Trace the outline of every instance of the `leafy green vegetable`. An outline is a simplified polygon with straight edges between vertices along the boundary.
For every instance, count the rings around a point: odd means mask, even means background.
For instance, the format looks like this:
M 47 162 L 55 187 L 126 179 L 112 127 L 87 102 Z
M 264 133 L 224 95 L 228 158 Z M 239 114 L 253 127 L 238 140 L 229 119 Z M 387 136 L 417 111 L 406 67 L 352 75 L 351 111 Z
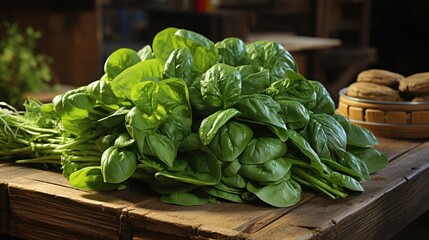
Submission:
M 204 186 L 205 185 L 214 185 L 220 182 L 221 176 L 221 167 L 220 163 L 215 156 L 211 153 L 207 151 L 190 151 L 180 156 L 191 162 L 192 167 L 186 169 L 186 171 L 169 171 L 163 170 L 156 173 L 155 177 L 161 176 L 173 179 L 181 182 Z
M 132 87 L 130 99 L 134 104 L 137 107 L 147 115 L 151 115 L 157 110 L 158 106 L 159 85 L 156 82 L 152 81 L 146 81 L 138 83 Z
M 113 92 L 108 81 L 104 80 L 98 80 L 91 82 L 87 87 L 87 91 L 90 96 L 100 103 L 106 105 L 114 105 L 119 104 L 119 100 Z
M 210 40 L 204 36 L 198 33 L 191 31 L 183 29 L 179 29 L 174 33 L 173 44 L 176 48 L 187 48 L 191 53 L 194 63 L 192 67 L 194 72 L 201 73 L 206 71 L 215 64 L 217 63 L 219 56 L 216 48 L 214 43 Z
M 261 94 L 255 94 L 251 95 L 242 96 L 237 102 L 234 106 L 241 113 L 240 117 L 253 122 L 257 123 L 270 125 L 281 128 L 286 129 L 286 126 L 280 114 L 281 108 L 279 104 L 267 95 Z
M 253 136 L 253 132 L 251 128 L 244 124 L 234 121 L 229 121 L 221 127 L 208 146 L 208 147 L 218 158 L 220 160 L 224 162 L 230 162 L 236 159 L 240 156 L 248 144 L 251 140 Z
M 340 158 L 338 160 L 339 163 L 344 166 L 352 169 L 360 174 L 360 179 L 364 180 L 368 180 L 369 176 L 369 171 L 365 163 L 360 159 L 350 152 L 346 151 L 342 151 L 341 154 Z
M 242 86 L 241 93 L 243 95 L 248 95 L 262 93 L 271 85 L 270 81 L 269 70 L 259 66 L 253 65 L 243 65 L 236 68 L 239 72 L 241 77 Z
M 223 167 L 222 172 L 221 182 L 226 185 L 229 186 L 237 188 L 245 188 L 247 183 L 247 181 L 244 177 L 239 174 L 238 174 L 241 167 L 241 165 L 237 158 L 231 162 Z
M 276 42 L 264 41 L 256 41 L 258 42 L 251 43 L 247 45 L 248 51 L 248 56 L 250 60 L 250 64 L 260 66 L 270 70 L 271 83 L 277 80 L 283 78 L 287 70 L 291 70 L 298 73 L 298 67 L 293 57 L 283 46 Z
M 347 133 L 347 144 L 353 146 L 364 147 L 368 147 L 379 144 L 378 143 L 378 141 L 374 135 L 369 130 L 359 126 L 352 124 L 351 123 L 349 131 Z
M 288 128 L 294 130 L 298 130 L 306 126 L 310 119 L 310 113 L 300 102 L 287 100 L 279 100 L 276 102 L 280 105 L 281 109 L 281 116 L 285 123 Z
M 306 128 L 306 133 L 305 135 L 307 140 L 316 152 L 321 156 L 326 158 L 330 158 L 334 157 L 336 153 L 340 152 L 342 150 L 346 149 L 347 141 L 347 137 L 346 133 L 341 125 L 330 115 L 323 113 L 321 114 L 312 114 L 309 122 Z
M 235 68 L 225 64 L 214 64 L 208 71 L 204 73 L 203 78 L 200 82 L 201 88 L 201 95 L 203 100 L 210 106 L 214 108 L 226 109 L 233 106 L 239 99 L 241 94 L 241 80 L 239 72 Z
M 69 178 L 69 181 L 72 187 L 89 190 L 98 190 L 96 191 L 105 190 L 111 190 L 116 188 L 120 185 L 113 183 L 107 183 L 103 181 L 103 177 L 101 167 L 97 166 L 90 166 L 92 167 L 87 167 L 72 173 Z
M 249 63 L 249 60 L 247 54 L 247 48 L 245 44 L 241 39 L 234 37 L 224 38 L 223 40 L 216 43 L 215 46 L 217 48 L 219 55 L 219 62 L 227 64 L 231 66 L 238 66 L 245 65 Z
M 285 73 L 284 78 L 278 80 L 272 83 L 270 87 L 267 89 L 267 93 L 271 96 L 276 100 L 288 100 L 300 102 L 302 104 L 308 109 L 312 109 L 315 107 L 317 94 L 314 90 L 313 84 L 301 75 L 291 70 L 287 70 Z
M 95 104 L 95 100 L 88 94 L 86 85 L 85 87 L 81 87 L 74 90 L 70 90 L 63 95 L 57 95 L 53 100 L 54 108 L 56 112 L 60 115 L 62 119 L 81 119 L 89 117 L 89 110 L 93 109 Z
M 104 182 L 109 183 L 118 183 L 122 182 L 126 180 L 133 174 L 137 167 L 137 158 L 136 154 L 132 151 L 124 151 L 112 146 L 104 151 L 101 157 L 101 170 Z
M 163 70 L 163 66 L 158 59 L 150 59 L 148 60 L 142 61 L 128 68 L 123 71 L 111 81 L 110 85 L 113 92 L 116 96 L 122 100 L 126 99 L 130 99 L 131 95 L 131 90 L 134 85 L 141 82 L 146 79 L 157 79 L 162 78 Z
M 301 186 L 297 182 L 290 178 L 286 178 L 279 183 L 262 186 L 259 186 L 255 184 L 250 182 L 247 185 L 247 189 L 252 193 L 259 197 L 258 198 L 267 203 L 273 206 L 280 207 L 289 207 L 294 205 L 301 200 Z
M 347 145 L 349 146 L 364 147 L 370 147 L 378 144 L 378 141 L 374 135 L 369 130 L 359 126 L 350 123 L 350 122 L 347 118 L 343 116 L 338 114 L 334 114 L 333 116 L 341 125 L 344 129 L 347 135 Z
M 191 54 L 194 63 L 192 66 L 192 71 L 198 73 L 202 73 L 209 69 L 213 65 L 217 63 L 218 59 L 218 53 L 214 43 L 210 40 L 202 35 L 195 32 L 183 29 L 171 28 L 166 28 L 155 35 L 153 42 L 153 50 L 156 57 L 164 64 L 170 55 L 175 49 L 182 48 L 188 49 Z
M 312 167 L 316 169 L 320 173 L 326 173 L 327 171 L 326 166 L 322 163 L 320 158 L 303 136 L 294 131 L 290 131 L 289 133 L 290 141 L 293 145 L 294 146 L 299 149 L 300 152 L 309 159 Z
M 366 166 L 370 175 L 377 172 L 384 168 L 388 163 L 388 159 L 383 153 L 376 149 L 372 147 L 352 147 L 347 149 L 348 151 L 365 163 Z
M 239 161 L 243 164 L 262 164 L 272 159 L 276 159 L 285 155 L 287 151 L 287 145 L 283 142 L 277 138 L 263 137 L 253 138 L 248 144 L 240 156 Z
M 372 147 L 378 141 L 369 131 L 351 124 L 348 119 L 334 113 L 335 105 L 322 83 L 307 79 L 299 73 L 297 66 L 291 55 L 279 43 L 262 41 L 246 45 L 239 38 L 230 38 L 214 43 L 202 35 L 185 29 L 167 28 L 157 34 L 151 45 L 147 45 L 137 52 L 130 49 L 120 49 L 111 54 L 105 64 L 105 71 L 100 79 L 55 97 L 51 103 L 43 104 L 28 99 L 25 112 L 20 112 L 0 102 L 0 160 L 14 159 L 18 163 L 39 163 L 46 167 L 52 165 L 61 170 L 73 187 L 98 191 L 124 188 L 133 179 L 142 181 L 160 195 L 161 201 L 172 204 L 192 206 L 224 201 L 243 203 L 258 200 L 275 207 L 289 207 L 300 201 L 303 187 L 320 192 L 333 199 L 348 197 L 348 191 L 363 192 L 361 183 L 368 179 L 370 174 L 380 170 L 387 164 L 387 157 Z
M 126 69 L 142 61 L 139 55 L 134 50 L 127 48 L 120 48 L 112 53 L 105 62 L 104 69 L 108 79 L 113 79 Z
M 165 63 L 172 52 L 176 49 L 176 45 L 172 42 L 174 42 L 174 35 L 178 28 L 170 27 L 161 31 L 156 34 L 153 40 L 152 46 L 153 52 L 157 60 L 158 59 L 162 64 L 166 64 Z
M 155 56 L 150 45 L 145 45 L 144 47 L 140 49 L 137 53 L 139 56 L 141 60 L 142 61 L 155 58 Z
M 208 188 L 204 188 L 204 191 L 209 194 L 215 197 L 227 200 L 233 202 L 239 203 L 243 203 L 244 201 L 239 194 L 232 193 L 221 190 L 214 187 L 206 187 Z
M 316 103 L 314 107 L 315 108 L 309 109 L 312 111 L 316 113 L 325 113 L 331 115 L 335 113 L 335 104 L 326 88 L 325 88 L 321 82 L 315 81 L 310 81 L 316 94 Z
M 192 83 L 192 73 L 193 59 L 191 54 L 187 48 L 177 48 L 171 53 L 164 66 L 164 71 L 163 76 L 165 79 L 172 78 L 179 78 L 185 81 L 188 86 Z
M 289 171 L 291 167 L 292 163 L 285 158 L 278 158 L 276 159 L 272 159 L 267 161 L 262 164 L 242 164 L 240 169 L 240 173 L 244 176 L 252 180 L 260 182 L 274 182 L 279 180 L 285 176 Z
M 240 112 L 233 108 L 232 108 L 224 110 L 220 110 L 202 120 L 200 127 L 198 131 L 201 140 L 204 145 L 209 145 L 212 140 L 218 132 L 219 129 L 223 126 L 231 119 L 236 116 L 240 114 Z

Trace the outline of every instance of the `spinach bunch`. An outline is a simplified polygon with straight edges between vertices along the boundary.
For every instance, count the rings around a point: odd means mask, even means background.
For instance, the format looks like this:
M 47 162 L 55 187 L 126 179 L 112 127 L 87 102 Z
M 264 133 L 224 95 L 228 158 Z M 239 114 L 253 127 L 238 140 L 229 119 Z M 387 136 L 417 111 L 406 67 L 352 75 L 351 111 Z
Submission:
M 133 180 L 141 180 L 161 195 L 161 202 L 190 206 L 206 204 L 223 200 L 240 203 L 259 200 L 275 207 L 289 207 L 300 201 L 303 187 L 314 189 L 335 199 L 346 197 L 349 191 L 363 192 L 362 182 L 368 179 L 369 175 L 382 169 L 387 163 L 387 157 L 372 147 L 378 140 L 367 130 L 351 124 L 346 117 L 335 114 L 335 105 L 328 92 L 320 82 L 307 79 L 299 73 L 297 64 L 290 53 L 277 42 L 261 41 L 248 44 L 237 38 L 227 38 L 216 43 L 197 33 L 184 29 L 166 28 L 155 36 L 151 45 L 147 45 L 138 51 L 126 48 L 119 49 L 112 53 L 106 61 L 102 78 L 89 84 L 55 97 L 50 106 L 56 120 L 55 128 L 62 134 L 63 142 L 52 149 L 60 155 L 63 173 L 73 187 L 95 190 L 121 189 Z M 86 150 L 89 156 L 81 156 Z

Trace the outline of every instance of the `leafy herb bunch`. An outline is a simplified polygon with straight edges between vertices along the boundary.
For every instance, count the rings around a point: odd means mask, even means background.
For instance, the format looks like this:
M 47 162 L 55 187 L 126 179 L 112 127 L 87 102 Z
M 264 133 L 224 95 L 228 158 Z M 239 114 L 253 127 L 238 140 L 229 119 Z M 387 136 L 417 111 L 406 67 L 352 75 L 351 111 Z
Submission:
M 49 65 L 50 59 L 46 56 L 35 52 L 37 45 L 37 41 L 41 36 L 41 32 L 31 27 L 27 27 L 24 32 L 17 23 L 4 22 L 0 28 L 0 100 L 7 102 L 16 108 L 22 109 L 25 97 L 24 93 L 34 92 L 43 89 L 47 82 L 51 81 L 51 70 Z

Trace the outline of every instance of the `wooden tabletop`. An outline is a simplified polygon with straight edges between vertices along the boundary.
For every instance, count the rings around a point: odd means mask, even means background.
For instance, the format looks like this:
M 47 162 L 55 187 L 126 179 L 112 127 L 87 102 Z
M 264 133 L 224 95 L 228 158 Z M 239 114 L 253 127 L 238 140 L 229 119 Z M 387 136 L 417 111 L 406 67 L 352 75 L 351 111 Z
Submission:
M 137 182 L 130 188 L 120 191 L 100 192 L 84 191 L 71 188 L 61 173 L 8 163 L 0 163 L 0 233 L 26 239 L 186 239 L 190 238 L 207 239 L 307 239 L 315 238 L 328 239 L 385 239 L 391 237 L 422 214 L 429 209 L 429 140 L 399 140 L 379 138 L 380 144 L 377 148 L 385 153 L 390 160 L 388 166 L 363 184 L 365 192 L 352 194 L 347 199 L 331 200 L 324 196 L 306 190 L 300 203 L 290 208 L 275 208 L 260 204 L 241 204 L 225 202 L 195 207 L 185 207 L 165 204 L 160 202 L 157 195 Z

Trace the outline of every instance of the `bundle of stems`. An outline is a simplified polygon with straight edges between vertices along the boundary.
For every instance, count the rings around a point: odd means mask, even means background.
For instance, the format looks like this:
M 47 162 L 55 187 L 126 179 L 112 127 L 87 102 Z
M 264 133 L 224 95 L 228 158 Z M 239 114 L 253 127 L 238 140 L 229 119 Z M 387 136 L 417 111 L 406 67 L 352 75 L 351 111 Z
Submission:
M 56 127 L 58 123 L 48 124 L 44 127 L 41 123 L 41 119 L 45 123 L 48 121 L 56 122 L 55 118 L 50 119 L 40 114 L 40 108 L 42 104 L 36 100 L 32 99 L 27 102 L 25 111 L 19 111 L 12 106 L 4 102 L 0 102 L 0 160 L 12 160 L 16 163 L 21 164 L 38 164 L 47 168 L 51 166 L 58 169 L 63 167 L 66 162 L 79 162 L 83 166 L 85 162 L 99 162 L 102 153 L 91 139 L 76 139 L 63 133 L 61 130 Z

